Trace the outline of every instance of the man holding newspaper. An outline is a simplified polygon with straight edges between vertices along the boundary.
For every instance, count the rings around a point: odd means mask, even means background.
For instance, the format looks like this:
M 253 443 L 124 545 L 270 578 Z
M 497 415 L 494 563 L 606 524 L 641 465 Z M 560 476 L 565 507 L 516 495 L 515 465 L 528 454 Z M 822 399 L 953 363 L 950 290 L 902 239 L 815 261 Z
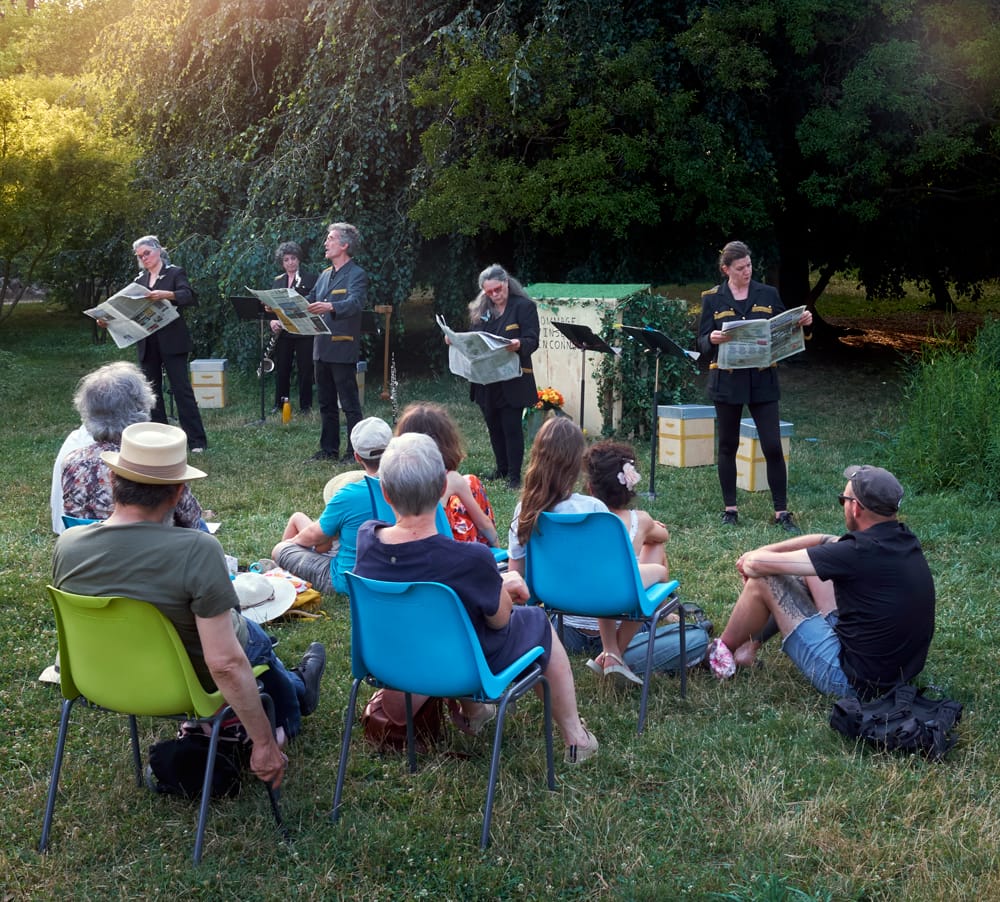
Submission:
M 718 473 L 725 509 L 722 514 L 722 523 L 735 526 L 738 522 L 736 457 L 743 406 L 747 406 L 757 428 L 775 513 L 774 523 L 792 534 L 800 531 L 787 507 L 787 472 L 781 447 L 778 404 L 780 393 L 776 364 L 779 360 L 805 349 L 802 327 L 812 325 L 812 313 L 803 307 L 786 312 L 776 289 L 752 280 L 750 249 L 743 242 L 731 241 L 721 251 L 719 266 L 727 281 L 703 293 L 698 340 L 699 350 L 711 359 L 708 392 L 715 405 L 718 433 Z

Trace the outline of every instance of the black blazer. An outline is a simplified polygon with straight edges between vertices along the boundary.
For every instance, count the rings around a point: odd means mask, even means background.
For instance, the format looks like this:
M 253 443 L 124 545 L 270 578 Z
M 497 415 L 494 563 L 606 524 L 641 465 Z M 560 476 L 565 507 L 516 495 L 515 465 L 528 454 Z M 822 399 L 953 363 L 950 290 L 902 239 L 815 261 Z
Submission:
M 154 287 L 155 290 L 164 290 L 173 292 L 175 296 L 173 303 L 178 309 L 179 317 L 149 337 L 141 340 L 137 344 L 138 358 L 141 363 L 144 359 L 148 342 L 156 341 L 162 355 L 189 354 L 192 349 L 191 337 L 183 317 L 183 308 L 197 306 L 198 302 L 197 297 L 189 282 L 185 271 L 176 265 L 168 264 L 163 266 Z M 144 271 L 133 281 L 147 288 L 149 287 L 149 271 Z
M 702 307 L 698 337 L 699 351 L 709 359 L 711 368 L 707 388 L 709 397 L 714 401 L 731 404 L 765 403 L 780 400 L 780 391 L 777 368 L 724 370 L 717 368 L 718 346 L 711 343 L 709 337 L 712 331 L 720 329 L 724 322 L 734 320 L 768 319 L 786 310 L 775 287 L 750 280 L 747 300 L 737 302 L 733 297 L 727 282 L 702 293 Z

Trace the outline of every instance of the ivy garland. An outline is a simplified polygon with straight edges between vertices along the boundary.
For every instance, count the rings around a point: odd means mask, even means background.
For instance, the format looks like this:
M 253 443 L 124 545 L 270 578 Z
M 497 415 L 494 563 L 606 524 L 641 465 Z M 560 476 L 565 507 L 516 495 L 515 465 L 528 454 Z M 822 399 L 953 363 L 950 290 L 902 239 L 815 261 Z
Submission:
M 601 322 L 603 336 L 615 336 L 608 343 L 622 347 L 621 355 L 603 355 L 597 370 L 599 396 L 601 400 L 605 435 L 615 434 L 635 442 L 650 439 L 651 409 L 656 377 L 654 358 L 639 342 L 626 338 L 617 326 L 619 322 L 624 325 L 653 328 L 665 334 L 684 349 L 693 348 L 695 336 L 693 318 L 688 312 L 686 301 L 643 291 L 629 296 L 605 312 Z M 694 397 L 696 371 L 689 361 L 673 355 L 662 355 L 660 359 L 657 405 L 687 403 Z M 612 429 L 611 407 L 619 397 L 621 402 L 621 414 L 617 430 Z

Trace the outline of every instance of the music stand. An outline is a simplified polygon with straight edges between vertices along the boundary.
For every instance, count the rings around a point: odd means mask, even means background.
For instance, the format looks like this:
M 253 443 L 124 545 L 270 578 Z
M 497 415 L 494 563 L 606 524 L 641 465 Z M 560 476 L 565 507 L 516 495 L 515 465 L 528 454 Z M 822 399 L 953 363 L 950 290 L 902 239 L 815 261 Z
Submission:
M 655 361 L 654 391 L 652 397 L 651 446 L 649 486 L 647 497 L 651 500 L 655 499 L 655 472 L 657 460 L 658 416 L 657 404 L 660 358 L 664 352 L 686 359 L 693 368 L 697 369 L 691 356 L 692 352 L 687 351 L 662 332 L 648 327 L 638 327 L 622 325 L 620 328 L 632 338 L 639 341 L 646 346 L 646 350 L 654 353 Z
M 586 372 L 585 367 L 586 354 L 588 350 L 614 354 L 614 349 L 592 331 L 588 325 L 552 321 L 551 325 L 564 335 L 571 345 L 582 352 L 580 388 L 580 407 L 579 422 L 580 428 L 584 429 L 584 404 Z
M 229 299 L 240 321 L 258 321 L 259 349 L 259 358 L 261 363 L 258 369 L 258 377 L 260 389 L 260 419 L 244 425 L 261 425 L 266 422 L 265 411 L 265 396 L 263 362 L 265 346 L 265 328 L 264 323 L 274 317 L 257 297 L 235 296 L 230 296 Z

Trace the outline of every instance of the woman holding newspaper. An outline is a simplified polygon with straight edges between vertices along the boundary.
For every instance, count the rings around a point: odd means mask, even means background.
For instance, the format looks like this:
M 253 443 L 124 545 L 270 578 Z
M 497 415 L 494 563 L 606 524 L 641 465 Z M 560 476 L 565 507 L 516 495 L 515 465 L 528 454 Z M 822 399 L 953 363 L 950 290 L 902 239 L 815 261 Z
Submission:
M 536 305 L 525 293 L 520 283 L 498 264 L 493 264 L 481 272 L 478 279 L 480 292 L 469 306 L 471 330 L 490 333 L 511 340 L 507 350 L 520 356 L 521 375 L 504 381 L 487 384 L 470 383 L 470 398 L 480 406 L 488 431 L 497 467 L 490 478 L 505 479 L 510 488 L 520 488 L 524 448 L 522 417 L 524 409 L 537 403 L 537 391 L 531 364 L 531 354 L 538 348 L 540 332 L 539 319 Z
M 747 406 L 757 428 L 775 513 L 774 523 L 790 533 L 801 532 L 787 508 L 787 473 L 781 444 L 778 405 L 780 391 L 776 364 L 760 367 L 721 368 L 718 362 L 720 346 L 732 340 L 736 330 L 729 331 L 725 324 L 749 320 L 768 320 L 786 310 L 776 289 L 752 280 L 752 267 L 750 249 L 743 242 L 733 241 L 725 245 L 719 259 L 719 268 L 727 280 L 702 294 L 702 307 L 698 338 L 699 350 L 711 360 L 708 393 L 715 405 L 718 433 L 718 473 L 725 509 L 722 514 L 723 524 L 734 525 L 738 523 L 736 458 L 743 407 Z M 812 324 L 812 313 L 804 309 L 797 325 L 808 326 Z
M 207 448 L 207 439 L 188 371 L 188 356 L 192 348 L 191 336 L 181 315 L 137 344 L 139 365 L 155 392 L 156 402 L 151 415 L 152 422 L 167 423 L 163 393 L 163 370 L 167 373 L 171 391 L 176 402 L 179 424 L 186 434 L 189 449 L 196 454 Z M 149 290 L 148 299 L 166 301 L 181 309 L 197 305 L 197 298 L 183 269 L 169 263 L 167 254 L 156 236 L 148 235 L 133 241 L 133 250 L 142 270 L 134 281 Z

